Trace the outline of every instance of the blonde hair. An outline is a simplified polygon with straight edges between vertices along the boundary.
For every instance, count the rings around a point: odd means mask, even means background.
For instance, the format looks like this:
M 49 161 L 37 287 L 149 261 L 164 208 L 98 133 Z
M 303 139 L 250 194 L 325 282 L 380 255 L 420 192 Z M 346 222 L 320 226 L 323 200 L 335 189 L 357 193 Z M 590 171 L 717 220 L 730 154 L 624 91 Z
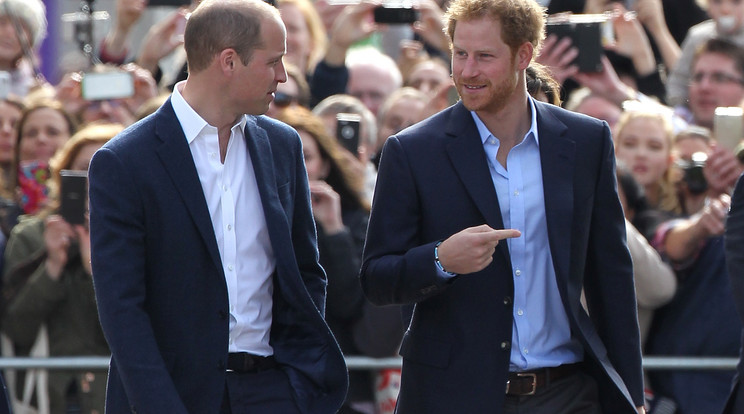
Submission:
M 658 122 L 662 127 L 666 139 L 667 149 L 667 156 L 671 156 L 674 133 L 673 126 L 669 115 L 667 112 L 653 108 L 639 108 L 624 111 L 615 127 L 614 139 L 616 146 L 622 138 L 625 130 L 629 123 L 635 120 L 643 119 Z M 677 176 L 674 172 L 672 165 L 669 165 L 660 179 L 657 183 L 659 192 L 656 203 L 650 207 L 677 214 L 682 214 L 682 209 L 676 189 Z
M 277 4 L 277 8 L 283 4 L 294 5 L 300 12 L 307 27 L 310 38 L 310 50 L 307 59 L 307 68 L 299 68 L 309 72 L 314 70 L 315 66 L 322 60 L 325 54 L 328 38 L 325 28 L 319 15 L 313 3 L 309 0 L 278 0 Z

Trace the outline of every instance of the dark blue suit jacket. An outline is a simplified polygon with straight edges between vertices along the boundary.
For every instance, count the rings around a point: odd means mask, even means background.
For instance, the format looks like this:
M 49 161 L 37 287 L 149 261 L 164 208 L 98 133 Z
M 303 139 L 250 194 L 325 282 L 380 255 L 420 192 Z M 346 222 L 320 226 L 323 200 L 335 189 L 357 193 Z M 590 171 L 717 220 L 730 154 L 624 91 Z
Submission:
M 153 115 L 125 130 L 96 153 L 90 165 L 90 212 L 93 274 L 101 322 L 112 352 L 106 407 L 108 413 L 218 413 L 223 396 L 228 345 L 228 293 L 209 212 L 188 144 L 169 100 Z M 318 261 L 315 229 L 309 201 L 309 192 L 299 136 L 292 128 L 265 116 L 249 117 L 244 133 L 256 176 L 276 263 L 271 341 L 276 358 L 290 378 L 298 405 L 310 413 L 332 413 L 343 403 L 347 386 L 347 375 L 343 357 L 324 319 L 326 276 Z M 261 214 L 246 210 L 243 214 Z
M 740 318 L 744 324 L 744 179 L 744 175 L 739 177 L 733 194 L 730 212 L 727 218 L 725 234 L 725 250 L 727 267 L 732 291 Z M 744 356 L 739 361 L 737 373 L 724 413 L 729 414 L 741 414 L 744 403 L 744 386 L 742 382 L 744 378 Z M 744 344 L 744 330 L 742 336 L 742 344 Z M 744 355 L 743 347 L 741 353 Z
M 376 304 L 415 304 L 413 317 L 401 347 L 404 366 L 398 413 L 500 413 L 503 408 L 505 384 L 508 373 L 513 316 L 513 279 L 507 243 L 499 243 L 490 266 L 479 272 L 445 280 L 438 275 L 434 259 L 434 244 L 468 227 L 486 224 L 497 230 L 504 227 L 482 142 L 469 111 L 460 103 L 388 139 L 383 150 L 360 277 L 367 297 Z M 613 148 L 608 124 L 549 105 L 536 102 L 537 118 L 549 240 L 558 286 L 573 334 L 583 344 L 589 368 L 599 382 L 604 413 L 634 413 L 643 402 L 641 360 L 631 259 L 626 245 L 623 215 L 616 191 Z M 591 319 L 580 304 L 582 286 L 586 292 Z

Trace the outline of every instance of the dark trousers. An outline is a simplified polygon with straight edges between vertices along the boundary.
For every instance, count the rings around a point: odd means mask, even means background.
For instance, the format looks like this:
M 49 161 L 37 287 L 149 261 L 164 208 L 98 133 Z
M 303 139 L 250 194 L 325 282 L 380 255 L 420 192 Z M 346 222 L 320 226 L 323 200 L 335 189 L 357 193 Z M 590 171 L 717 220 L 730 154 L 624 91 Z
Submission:
M 597 386 L 595 379 L 580 370 L 575 374 L 557 380 L 538 390 L 535 395 L 519 396 L 506 395 L 504 410 L 504 414 L 601 414 Z
M 294 400 L 294 394 L 286 374 L 280 369 L 272 369 L 256 373 L 243 373 L 227 372 L 225 391 L 222 407 L 219 414 L 262 414 L 266 413 L 279 414 L 301 414 Z

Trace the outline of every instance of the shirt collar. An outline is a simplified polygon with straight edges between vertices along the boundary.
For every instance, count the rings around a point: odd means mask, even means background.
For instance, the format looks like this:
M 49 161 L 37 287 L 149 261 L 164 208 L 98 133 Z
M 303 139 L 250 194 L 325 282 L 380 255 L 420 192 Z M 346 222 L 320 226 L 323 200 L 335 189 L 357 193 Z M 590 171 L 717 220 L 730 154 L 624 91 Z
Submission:
M 202 132 L 206 127 L 216 128 L 208 124 L 188 103 L 184 98 L 180 91 L 183 87 L 186 81 L 181 81 L 174 86 L 171 101 L 175 113 L 181 125 L 188 143 L 191 144 Z M 244 130 L 247 120 L 247 116 L 242 116 L 238 122 L 232 128 L 233 132 L 237 126 L 241 131 Z
M 536 107 L 532 98 L 528 97 L 531 113 L 531 123 L 530 128 L 524 138 L 527 139 L 531 136 L 535 138 L 535 143 L 539 146 L 537 122 L 536 119 Z M 490 137 L 497 139 L 488 129 L 483 122 L 478 116 L 475 111 L 470 111 L 475 123 L 482 142 L 485 145 L 487 141 Z

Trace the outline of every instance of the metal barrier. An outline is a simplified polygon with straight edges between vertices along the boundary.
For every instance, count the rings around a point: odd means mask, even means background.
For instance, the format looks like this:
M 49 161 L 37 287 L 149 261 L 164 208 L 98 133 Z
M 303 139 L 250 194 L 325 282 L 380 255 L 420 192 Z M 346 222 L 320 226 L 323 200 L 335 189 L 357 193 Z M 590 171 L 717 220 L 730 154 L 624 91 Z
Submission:
M 11 358 L 0 358 L 0 369 L 107 369 L 109 364 L 109 357 L 60 357 L 42 358 L 15 357 Z M 647 370 L 735 370 L 738 362 L 738 358 L 724 357 L 680 357 L 646 356 L 643 360 L 643 367 Z M 376 370 L 390 368 L 400 368 L 402 359 L 397 357 L 379 359 L 366 357 L 350 356 L 345 358 L 349 370 Z

